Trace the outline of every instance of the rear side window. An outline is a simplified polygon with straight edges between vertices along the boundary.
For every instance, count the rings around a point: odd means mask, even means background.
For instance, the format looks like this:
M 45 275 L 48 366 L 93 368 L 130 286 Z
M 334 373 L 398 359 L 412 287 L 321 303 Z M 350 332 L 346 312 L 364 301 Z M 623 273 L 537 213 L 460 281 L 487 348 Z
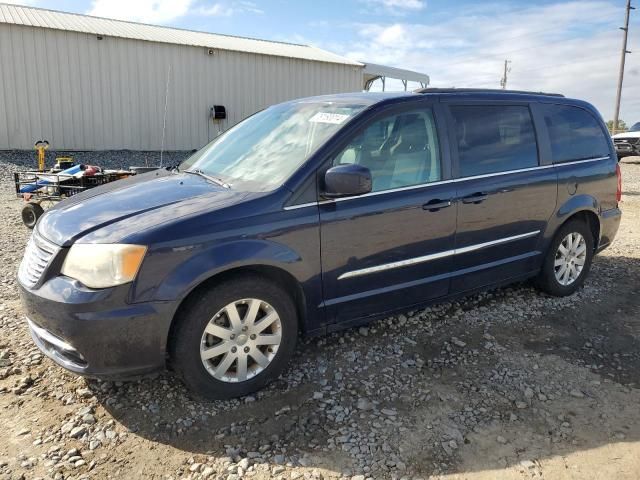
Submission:
M 459 177 L 466 177 L 534 167 L 538 165 L 538 154 L 534 128 L 530 112 L 528 107 L 507 105 L 499 106 L 476 105 L 470 106 L 453 105 L 451 111 L 454 120 L 459 162 Z
M 599 123 L 593 115 L 587 111 L 577 107 L 562 105 L 544 105 L 543 109 L 545 122 L 549 133 L 553 162 L 556 163 L 601 157 L 609 155 L 609 143 Z

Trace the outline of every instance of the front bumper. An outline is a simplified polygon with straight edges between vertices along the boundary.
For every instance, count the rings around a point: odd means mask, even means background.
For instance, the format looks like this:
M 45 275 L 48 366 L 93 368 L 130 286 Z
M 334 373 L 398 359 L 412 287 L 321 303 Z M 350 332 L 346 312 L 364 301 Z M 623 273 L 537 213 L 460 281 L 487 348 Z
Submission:
M 51 279 L 35 290 L 28 289 L 21 285 L 20 290 L 28 325 L 33 339 L 42 352 L 63 367 L 78 374 L 100 378 L 123 378 L 142 375 L 164 367 L 168 333 L 174 310 L 173 302 L 153 302 L 127 305 L 126 300 L 131 285 L 125 285 L 108 289 L 96 290 L 87 289 L 73 279 L 60 276 Z

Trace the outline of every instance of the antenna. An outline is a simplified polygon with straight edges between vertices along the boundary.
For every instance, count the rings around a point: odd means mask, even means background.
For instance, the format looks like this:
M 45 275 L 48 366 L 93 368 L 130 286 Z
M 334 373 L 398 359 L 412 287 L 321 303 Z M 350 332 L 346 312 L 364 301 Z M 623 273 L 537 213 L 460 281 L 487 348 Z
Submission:
M 166 119 L 168 98 L 170 78 L 171 66 L 169 63 L 168 67 L 167 74 L 164 109 L 162 134 L 160 156 L 160 169 L 163 165 L 163 156 L 165 136 L 166 124 Z

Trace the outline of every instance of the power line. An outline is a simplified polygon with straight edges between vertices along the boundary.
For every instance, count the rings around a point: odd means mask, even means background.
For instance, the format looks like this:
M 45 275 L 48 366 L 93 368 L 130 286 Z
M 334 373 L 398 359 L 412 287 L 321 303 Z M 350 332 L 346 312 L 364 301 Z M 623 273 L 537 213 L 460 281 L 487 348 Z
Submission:
M 435 65 L 437 68 L 448 67 L 464 63 L 468 63 L 470 61 L 476 61 L 480 59 L 485 59 L 499 57 L 509 54 L 516 53 L 521 51 L 530 50 L 553 44 L 554 45 L 571 41 L 584 37 L 584 34 L 574 36 L 565 38 L 559 40 L 555 40 L 517 49 L 505 51 L 489 55 L 473 54 L 466 56 L 466 60 L 464 60 L 448 63 L 438 65 L 437 62 Z
M 515 74 L 520 74 L 533 72 L 537 72 L 542 70 L 546 70 L 550 68 L 560 68 L 568 66 L 571 66 L 583 63 L 587 63 L 594 60 L 605 58 L 611 58 L 611 55 L 603 55 L 601 56 L 596 56 L 582 59 L 582 60 L 571 62 L 566 62 L 558 64 L 548 64 L 543 66 L 521 70 L 515 70 Z M 491 77 L 495 78 L 496 74 L 487 74 L 480 76 L 474 76 L 474 79 L 483 78 L 487 78 L 487 79 L 479 82 L 475 81 L 469 84 L 465 84 L 465 86 L 475 86 L 488 85 L 493 83 L 489 79 Z M 555 71 L 544 73 L 541 75 L 556 75 Z
M 513 36 L 499 38 L 502 42 L 520 38 L 532 37 L 551 31 L 560 31 L 567 32 L 563 27 L 555 26 L 551 27 Z M 531 10 L 531 8 L 524 8 L 504 12 L 510 15 L 518 15 Z M 457 58 L 475 58 L 475 54 L 462 54 L 451 57 L 455 60 Z M 602 24 L 613 24 L 614 20 L 612 19 L 607 21 L 593 22 L 591 23 Z M 580 34 L 570 38 L 578 38 L 584 35 Z M 503 52 L 496 55 L 501 56 L 508 52 Z

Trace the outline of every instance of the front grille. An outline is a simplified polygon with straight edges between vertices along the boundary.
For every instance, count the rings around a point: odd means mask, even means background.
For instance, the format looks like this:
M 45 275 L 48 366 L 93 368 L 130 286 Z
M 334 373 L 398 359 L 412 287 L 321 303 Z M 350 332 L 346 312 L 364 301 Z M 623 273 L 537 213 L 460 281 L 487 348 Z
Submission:
M 614 143 L 619 144 L 624 143 L 628 143 L 632 145 L 640 145 L 640 137 L 631 137 L 627 138 L 618 138 L 614 139 Z
M 18 278 L 23 285 L 29 288 L 34 288 L 39 282 L 45 270 L 58 250 L 58 247 L 44 239 L 34 231 L 28 242 L 23 259 L 20 265 L 18 273 Z

